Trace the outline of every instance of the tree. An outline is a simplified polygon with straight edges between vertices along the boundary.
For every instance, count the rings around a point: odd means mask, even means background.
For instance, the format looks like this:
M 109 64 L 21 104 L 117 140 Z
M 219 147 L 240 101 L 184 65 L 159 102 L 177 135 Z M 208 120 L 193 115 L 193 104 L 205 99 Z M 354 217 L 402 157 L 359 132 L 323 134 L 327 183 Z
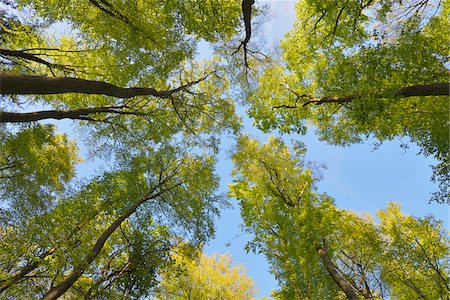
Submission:
M 248 250 L 264 253 L 280 286 L 275 296 L 281 299 L 387 299 L 391 298 L 400 299 L 422 298 L 427 299 L 445 299 L 450 295 L 449 274 L 450 270 L 449 259 L 450 239 L 441 222 L 432 217 L 416 218 L 401 213 L 398 205 L 390 203 L 387 209 L 378 211 L 378 223 L 374 222 L 370 215 L 359 215 L 353 212 L 337 208 L 329 195 L 318 193 L 316 186 L 317 178 L 312 170 L 308 168 L 304 158 L 305 150 L 301 144 L 296 144 L 292 152 L 280 140 L 273 138 L 263 145 L 247 137 L 242 137 L 233 158 L 235 165 L 233 172 L 235 182 L 230 185 L 230 196 L 238 198 L 245 229 L 255 237 L 248 245 Z
M 170 252 L 179 239 L 188 240 L 192 247 L 199 249 L 214 233 L 213 221 L 225 199 L 217 193 L 218 181 L 214 168 L 218 133 L 239 131 L 239 120 L 234 114 L 234 105 L 227 93 L 228 86 L 219 57 L 200 62 L 194 60 L 197 44 L 201 40 L 212 43 L 228 39 L 239 30 L 240 4 L 236 1 L 163 1 L 50 1 L 8 1 L 8 10 L 1 14 L 2 45 L 0 51 L 1 74 L 0 79 L 1 102 L 0 121 L 1 147 L 0 164 L 2 211 L 1 223 L 0 282 L 2 297 L 55 299 L 63 295 L 68 298 L 100 298 L 115 299 L 138 298 L 149 294 L 158 283 L 159 269 L 171 264 Z M 94 157 L 103 161 L 105 166 L 90 178 L 75 178 L 75 170 L 80 160 L 77 146 L 87 147 Z M 72 142 L 73 132 L 68 135 L 57 132 L 56 127 L 46 124 L 53 119 L 71 119 L 78 130 L 83 132 L 85 143 Z M 69 33 L 63 34 L 54 31 L 58 23 Z M 26 104 L 33 112 L 20 111 Z
M 260 80 L 258 90 L 248 98 L 251 104 L 249 114 L 256 119 L 257 126 L 264 131 L 277 129 L 284 133 L 296 132 L 305 133 L 307 121 L 314 125 L 321 139 L 337 145 L 347 145 L 359 142 L 371 136 L 381 142 L 398 138 L 406 137 L 418 145 L 424 155 L 434 156 L 438 163 L 433 169 L 433 180 L 439 183 L 440 189 L 432 198 L 436 201 L 449 203 L 450 161 L 448 149 L 449 141 L 448 109 L 449 89 L 448 51 L 449 1 L 317 1 L 303 0 L 297 4 L 297 20 L 292 31 L 287 34 L 281 45 L 283 51 L 281 64 L 268 66 Z
M 215 254 L 211 256 L 201 253 L 194 253 L 194 258 L 178 250 L 171 256 L 175 263 L 172 267 L 163 271 L 161 284 L 156 294 L 157 299 L 253 299 L 256 292 L 254 288 L 254 283 L 247 274 L 243 266 L 239 264 L 233 264 L 229 254 L 221 255 Z
M 186 148 L 182 151 L 177 147 L 162 147 L 158 150 L 148 150 L 152 155 L 123 158 L 120 163 L 124 168 L 113 170 L 95 178 L 79 189 L 57 200 L 46 212 L 23 219 L 9 219 L 2 238 L 2 261 L 7 271 L 3 273 L 2 288 L 9 295 L 35 296 L 45 292 L 43 299 L 56 299 L 77 283 L 71 293 L 91 297 L 98 296 L 105 292 L 116 292 L 119 298 L 145 295 L 155 283 L 158 267 L 168 262 L 171 247 L 176 243 L 175 236 L 189 237 L 192 245 L 198 247 L 213 233 L 212 217 L 219 212 L 216 206 L 220 201 L 220 195 L 213 195 L 219 180 L 213 175 L 215 159 L 187 154 Z M 36 287 L 30 290 L 30 283 Z M 204 178 L 200 183 L 196 178 Z

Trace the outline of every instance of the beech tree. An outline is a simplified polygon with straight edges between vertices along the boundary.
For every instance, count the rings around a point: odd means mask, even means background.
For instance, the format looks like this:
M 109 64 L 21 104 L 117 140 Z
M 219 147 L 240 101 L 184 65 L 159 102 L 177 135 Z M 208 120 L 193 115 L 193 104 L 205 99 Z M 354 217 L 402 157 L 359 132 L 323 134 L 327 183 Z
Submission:
M 146 297 L 157 284 L 160 270 L 172 263 L 170 253 L 179 240 L 188 240 L 191 246 L 198 249 L 214 234 L 213 220 L 225 200 L 217 191 L 218 179 L 214 173 L 215 155 L 218 148 L 217 135 L 226 132 L 236 133 L 239 129 L 239 119 L 234 113 L 234 105 L 227 93 L 228 85 L 219 57 L 203 61 L 194 60 L 197 44 L 201 40 L 211 43 L 228 40 L 239 31 L 241 7 L 239 1 L 187 1 L 102 1 L 10 1 L 2 3 L 7 9 L 1 14 L 0 85 L 1 97 L 0 126 L 1 226 L 0 277 L 1 297 L 55 299 L 63 295 L 67 298 L 124 299 Z M 87 148 L 93 158 L 101 160 L 105 166 L 97 168 L 97 173 L 87 178 L 75 177 L 80 158 L 78 147 Z M 75 135 L 59 133 L 53 119 L 71 119 L 84 140 L 72 141 Z M 32 111 L 22 111 L 26 104 Z M 59 28 L 66 32 L 55 32 Z
M 233 158 L 235 166 L 233 171 L 234 181 L 230 186 L 230 196 L 238 198 L 245 229 L 255 236 L 247 245 L 248 249 L 257 253 L 263 252 L 270 265 L 270 269 L 279 283 L 279 288 L 273 296 L 280 299 L 410 299 L 414 298 L 433 299 L 446 299 L 450 294 L 449 275 L 449 256 L 450 238 L 442 223 L 431 216 L 417 218 L 401 213 L 398 204 L 390 203 L 386 209 L 377 211 L 377 222 L 368 214 L 361 215 L 351 211 L 337 208 L 331 196 L 317 192 L 317 179 L 305 161 L 305 148 L 300 144 L 295 144 L 292 151 L 281 141 L 272 137 L 264 145 L 247 137 L 242 137 Z
M 4 299 L 136 299 L 185 292 L 201 297 L 251 298 L 254 291 L 251 281 L 227 257 L 209 258 L 201 254 L 202 247 L 214 234 L 214 220 L 227 199 L 218 192 L 219 179 L 214 168 L 221 134 L 230 133 L 238 137 L 241 127 L 240 117 L 235 113 L 236 83 L 241 83 L 251 105 L 249 112 L 263 131 L 304 132 L 307 119 L 314 123 L 323 139 L 341 146 L 361 141 L 365 135 L 373 135 L 380 141 L 407 136 L 427 155 L 433 155 L 439 162 L 433 172 L 442 189 L 434 198 L 443 203 L 448 195 L 448 71 L 446 67 L 448 15 L 448 1 L 433 6 L 431 1 L 299 1 L 297 24 L 282 43 L 283 61 L 276 66 L 271 58 L 251 49 L 255 31 L 253 17 L 261 12 L 254 0 L 148 0 L 5 0 L 0 3 L 0 295 Z M 229 195 L 239 199 L 246 228 L 256 236 L 249 249 L 265 253 L 281 286 L 275 297 L 286 299 L 299 298 L 424 298 L 435 299 L 448 297 L 448 238 L 440 222 L 431 217 L 415 218 L 402 214 L 394 203 L 377 215 L 379 222 L 336 207 L 330 196 L 316 192 L 314 172 L 305 167 L 302 146 L 298 143 L 293 154 L 279 141 L 272 138 L 266 146 L 242 137 L 234 158 L 236 180 Z M 206 60 L 195 59 L 200 42 L 214 47 L 214 54 Z M 87 176 L 77 174 L 83 160 L 98 162 Z M 181 240 L 200 260 L 174 254 L 180 249 Z M 204 281 L 201 269 L 209 271 L 210 281 Z M 69 119 L 71 128 L 55 120 Z M 254 91 L 249 78 L 260 84 Z M 239 276 L 239 287 L 229 280 Z M 184 274 L 170 274 L 185 267 Z
M 260 80 L 258 90 L 248 98 L 251 104 L 249 114 L 256 119 L 257 126 L 264 131 L 276 129 L 283 133 L 305 132 L 307 121 L 315 127 L 321 139 L 336 145 L 348 145 L 362 141 L 368 137 L 375 137 L 379 142 L 406 137 L 405 143 L 412 142 L 418 145 L 422 154 L 434 157 L 438 162 L 433 168 L 433 181 L 439 183 L 440 189 L 433 195 L 433 201 L 450 203 L 450 175 L 448 105 L 449 98 L 448 39 L 447 29 L 449 25 L 449 1 L 324 1 L 302 0 L 296 4 L 297 18 L 293 28 L 281 42 L 282 56 L 281 64 L 268 66 Z

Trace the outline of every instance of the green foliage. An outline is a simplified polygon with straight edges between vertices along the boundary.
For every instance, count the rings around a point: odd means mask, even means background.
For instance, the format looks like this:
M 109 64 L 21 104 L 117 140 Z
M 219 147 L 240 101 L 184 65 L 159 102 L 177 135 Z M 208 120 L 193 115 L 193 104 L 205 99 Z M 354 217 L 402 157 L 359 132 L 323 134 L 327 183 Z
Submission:
M 0 131 L 0 176 L 1 180 L 0 193 L 2 199 L 9 202 L 11 217 L 14 218 L 19 216 L 24 217 L 32 215 L 36 211 L 45 211 L 52 207 L 54 194 L 63 191 L 67 182 L 75 176 L 74 167 L 79 160 L 77 156 L 77 148 L 74 142 L 69 140 L 65 134 L 57 133 L 53 125 L 43 125 L 39 126 L 31 126 L 15 133 L 11 133 L 4 130 Z M 33 202 L 26 201 L 34 198 Z
M 254 238 L 248 245 L 248 250 L 258 253 L 264 253 L 281 288 L 273 296 L 282 299 L 340 299 L 345 297 L 325 268 L 317 250 L 324 246 L 339 273 L 348 281 L 359 297 L 382 299 L 391 297 L 397 299 L 408 299 L 421 297 L 431 299 L 446 299 L 450 294 L 449 277 L 449 254 L 450 240 L 447 231 L 443 229 L 441 222 L 432 217 L 416 218 L 401 213 L 398 205 L 390 203 L 387 209 L 378 212 L 379 223 L 375 223 L 369 215 L 361 215 L 337 208 L 332 198 L 327 195 L 315 192 L 315 178 L 312 171 L 305 167 L 304 150 L 297 145 L 292 153 L 281 141 L 273 138 L 263 145 L 246 137 L 242 137 L 233 158 L 235 165 L 233 173 L 235 177 L 234 183 L 230 185 L 230 196 L 237 198 L 241 207 L 241 213 L 246 231 L 254 234 Z
M 113 0 L 105 1 L 85 1 L 81 2 L 69 0 L 31 1 L 22 0 L 18 2 L 23 6 L 31 5 L 47 24 L 64 21 L 77 30 L 80 42 L 92 46 L 105 48 L 118 63 L 117 67 L 132 68 L 136 73 L 151 69 L 149 74 L 163 78 L 184 60 L 192 58 L 194 54 L 197 41 L 203 39 L 210 42 L 219 39 L 228 39 L 234 33 L 237 26 L 240 12 L 239 1 L 203 1 L 201 4 L 195 1 L 117 1 Z M 132 81 L 134 77 L 126 76 L 121 79 Z M 196 13 L 192 12 L 197 7 Z
M 439 5 L 430 0 L 424 3 L 393 1 L 334 1 L 322 2 L 305 0 L 297 3 L 297 20 L 292 30 L 281 43 L 284 66 L 269 66 L 260 79 L 258 90 L 250 97 L 251 107 L 248 112 L 256 121 L 257 126 L 264 131 L 277 129 L 284 133 L 297 132 L 304 133 L 308 124 L 313 124 L 322 140 L 339 145 L 347 145 L 361 141 L 370 136 L 382 141 L 406 137 L 419 146 L 423 155 L 436 157 L 438 165 L 434 167 L 434 179 L 440 183 L 440 190 L 433 199 L 439 202 L 446 202 L 449 198 L 448 111 L 448 96 L 429 96 L 400 98 L 395 95 L 401 89 L 409 86 L 449 82 L 449 73 L 446 66 L 449 50 L 448 30 L 449 26 L 449 2 L 444 1 Z M 326 97 L 340 97 L 353 96 L 354 100 L 339 103 L 305 104 L 311 100 Z
M 8 296 L 19 295 L 26 298 L 33 298 L 45 291 L 51 282 L 60 282 L 73 266 L 82 262 L 86 253 L 91 249 L 101 234 L 131 206 L 140 201 L 151 189 L 156 188 L 160 191 L 158 196 L 139 206 L 135 214 L 111 235 L 94 264 L 90 266 L 69 293 L 74 299 L 82 296 L 115 297 L 119 299 L 137 298 L 148 294 L 157 283 L 157 275 L 160 268 L 170 263 L 170 250 L 181 236 L 189 240 L 192 246 L 199 247 L 214 234 L 213 219 L 218 213 L 218 205 L 223 201 L 220 196 L 213 193 L 218 188 L 218 178 L 213 174 L 215 160 L 211 157 L 204 157 L 192 155 L 173 147 L 164 147 L 152 151 L 152 155 L 135 157 L 120 162 L 121 167 L 100 176 L 59 198 L 53 209 L 40 214 L 35 210 L 33 217 L 11 219 L 3 225 L 1 261 L 5 264 L 2 273 L 2 279 L 7 280 L 25 265 L 35 261 L 40 265 L 31 273 L 39 276 L 32 276 L 15 284 L 6 291 Z M 50 249 L 56 249 L 50 255 L 40 256 Z M 27 198 L 27 203 L 32 203 L 33 198 Z M 34 288 L 29 288 L 31 281 Z
M 214 235 L 214 220 L 225 201 L 222 195 L 217 194 L 218 178 L 214 174 L 215 154 L 218 149 L 217 136 L 226 131 L 236 133 L 240 128 L 240 120 L 234 113 L 234 103 L 228 93 L 229 86 L 222 63 L 217 56 L 202 62 L 194 60 L 198 42 L 226 42 L 238 31 L 241 11 L 240 1 L 52 1 L 25 1 L 18 1 L 18 9 L 1 15 L 2 49 L 17 51 L 17 56 L 2 53 L 2 65 L 6 73 L 66 77 L 102 81 L 122 87 L 145 87 L 163 91 L 177 89 L 170 97 L 139 96 L 125 100 L 101 95 L 62 94 L 14 97 L 9 104 L 3 96 L 2 110 L 21 111 L 22 104 L 54 110 L 71 110 L 102 107 L 121 107 L 120 113 L 96 113 L 79 120 L 74 125 L 84 137 L 92 158 L 98 158 L 109 164 L 91 178 L 74 178 L 74 166 L 79 162 L 77 144 L 65 135 L 57 133 L 52 125 L 8 126 L 2 127 L 0 151 L 2 214 L 1 221 L 0 284 L 6 288 L 1 297 L 29 299 L 43 296 L 49 289 L 59 284 L 80 265 L 84 273 L 63 296 L 69 299 L 89 298 L 106 299 L 132 299 L 147 296 L 158 283 L 159 270 L 171 264 L 170 252 L 180 239 L 188 240 L 191 246 L 198 249 Z M 136 209 L 111 233 L 92 264 L 84 266 L 86 255 L 115 222 L 136 205 Z

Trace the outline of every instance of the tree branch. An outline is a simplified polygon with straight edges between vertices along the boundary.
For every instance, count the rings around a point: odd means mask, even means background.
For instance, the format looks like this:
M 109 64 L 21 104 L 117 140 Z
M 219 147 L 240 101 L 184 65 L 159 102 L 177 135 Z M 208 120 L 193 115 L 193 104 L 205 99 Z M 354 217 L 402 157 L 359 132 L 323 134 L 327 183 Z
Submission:
M 93 94 L 110 96 L 120 98 L 129 98 L 137 96 L 152 96 L 162 98 L 168 98 L 174 94 L 200 82 L 207 79 L 209 74 L 200 79 L 171 90 L 159 91 L 153 88 L 136 87 L 124 88 L 116 86 L 107 82 L 65 77 L 57 77 L 35 76 L 20 74 L 6 74 L 4 73 L 0 75 L 0 93 L 7 95 L 26 95 L 33 94 L 37 95 L 54 94 L 72 93 Z
M 176 174 L 170 174 L 169 176 L 160 181 L 158 185 L 152 188 L 150 192 L 141 199 L 126 209 L 124 213 L 119 217 L 100 235 L 95 244 L 79 263 L 75 264 L 73 269 L 67 277 L 57 285 L 49 290 L 41 300 L 53 300 L 58 298 L 66 292 L 82 275 L 91 264 L 97 257 L 103 248 L 104 245 L 108 239 L 123 222 L 127 219 L 143 204 L 151 200 L 159 197 L 163 194 L 183 184 L 183 182 L 179 182 L 169 187 L 164 187 L 164 183 L 171 179 Z M 159 189 L 159 191 L 155 190 Z
M 347 298 L 352 300 L 357 299 L 359 299 L 356 295 L 355 291 L 353 289 L 346 279 L 340 274 L 328 255 L 327 249 L 324 247 L 318 247 L 317 250 L 318 254 L 321 258 L 324 264 L 327 271 L 332 278 L 342 291 L 346 294 Z
M 244 40 L 242 41 L 241 42 L 236 51 L 233 52 L 233 54 L 237 53 L 240 49 L 242 47 L 243 47 L 244 53 L 244 59 L 246 67 L 249 68 L 248 62 L 247 59 L 247 54 L 248 52 L 247 45 L 250 40 L 251 36 L 251 18 L 252 6 L 255 2 L 255 0 L 242 0 L 242 13 L 243 15 L 246 34 Z
M 48 67 L 52 73 L 54 75 L 52 68 L 54 67 L 61 68 L 63 67 L 57 64 L 51 63 L 45 60 L 38 57 L 37 55 L 33 54 L 27 53 L 23 50 L 14 50 L 0 49 L 0 54 L 1 56 L 10 57 L 14 57 L 32 61 L 42 64 Z
M 0 112 L 0 123 L 20 123 L 37 121 L 45 119 L 64 119 L 85 120 L 88 115 L 99 113 L 107 113 L 127 115 L 144 115 L 143 113 L 134 111 L 122 111 L 127 106 L 119 106 L 113 107 L 100 107 L 88 108 L 69 110 L 53 110 L 39 111 L 26 113 Z
M 379 93 L 372 95 L 367 95 L 359 94 L 343 96 L 328 96 L 320 98 L 316 98 L 309 96 L 302 95 L 302 97 L 308 98 L 309 100 L 301 105 L 302 108 L 311 104 L 318 105 L 326 103 L 340 103 L 340 104 L 352 102 L 354 100 L 361 98 L 370 96 L 376 98 L 388 98 L 386 97 L 402 98 L 418 96 L 450 96 L 450 87 L 449 83 L 433 83 L 435 84 L 419 85 L 411 86 L 398 89 L 392 96 L 387 96 L 391 90 L 385 90 Z M 285 108 L 294 109 L 298 107 L 297 105 L 291 105 L 284 104 L 280 105 L 271 107 L 274 109 Z
M 5 280 L 2 280 L 1 283 L 0 288 L 0 292 L 4 291 L 25 277 L 31 272 L 40 266 L 40 264 L 41 260 L 42 260 L 48 256 L 52 255 L 56 250 L 56 248 L 51 248 L 43 253 L 37 257 L 37 259 L 23 267 L 20 271 L 11 277 Z

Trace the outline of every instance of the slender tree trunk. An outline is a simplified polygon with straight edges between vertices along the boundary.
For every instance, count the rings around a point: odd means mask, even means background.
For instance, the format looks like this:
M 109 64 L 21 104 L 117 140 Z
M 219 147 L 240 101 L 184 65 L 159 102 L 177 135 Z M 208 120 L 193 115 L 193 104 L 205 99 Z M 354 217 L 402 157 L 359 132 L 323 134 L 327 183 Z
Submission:
M 139 206 L 151 198 L 145 198 L 130 207 L 104 231 L 98 239 L 96 243 L 93 247 L 85 257 L 82 262 L 75 266 L 72 272 L 59 284 L 51 289 L 46 293 L 42 299 L 45 300 L 56 299 L 65 293 L 78 279 L 85 271 L 95 259 L 98 255 L 103 247 L 105 243 L 110 236 L 121 224 L 125 220 L 132 214 L 134 213 Z
M 95 244 L 89 252 L 79 264 L 75 265 L 72 272 L 59 284 L 48 291 L 41 300 L 49 300 L 56 299 L 65 293 L 89 267 L 90 265 L 96 258 L 102 249 L 107 240 L 111 235 L 122 223 L 125 220 L 135 212 L 139 206 L 152 199 L 154 199 L 164 193 L 182 184 L 182 181 L 180 183 L 162 190 L 154 194 L 153 193 L 156 188 L 147 196 L 143 197 L 142 199 L 131 206 L 118 218 L 100 235 Z M 160 185 L 168 180 L 172 175 L 163 180 Z
M 39 260 L 34 261 L 31 263 L 22 268 L 18 273 L 12 276 L 12 277 L 1 282 L 0 288 L 0 292 L 4 291 L 22 279 L 27 275 L 34 270 L 39 267 L 40 263 L 39 261 L 52 254 L 56 251 L 56 248 L 52 248 L 47 251 L 41 254 L 38 258 Z
M 450 87 L 449 83 L 436 83 L 434 84 L 422 85 L 418 85 L 406 87 L 400 89 L 395 92 L 394 96 L 400 98 L 418 96 L 450 96 Z M 304 106 L 310 104 L 317 104 L 315 105 L 326 103 L 345 103 L 350 102 L 358 98 L 364 97 L 362 95 L 348 95 L 350 96 L 329 97 L 325 97 L 318 99 L 313 99 L 302 105 Z M 377 98 L 382 98 L 386 96 L 386 92 L 382 92 L 373 96 Z
M 352 300 L 357 299 L 359 299 L 356 295 L 355 291 L 353 289 L 346 279 L 340 274 L 336 267 L 333 263 L 328 255 L 327 249 L 324 247 L 319 247 L 318 246 L 317 251 L 323 262 L 327 271 L 332 278 L 342 291 L 346 294 L 347 298 Z
M 0 123 L 20 123 L 37 121 L 47 119 L 67 119 L 84 120 L 89 119 L 89 115 L 100 113 L 107 113 L 127 115 L 143 115 L 139 112 L 127 111 L 122 111 L 126 106 L 118 106 L 116 107 L 102 107 L 86 108 L 70 110 L 53 110 L 39 111 L 26 113 L 0 112 Z

